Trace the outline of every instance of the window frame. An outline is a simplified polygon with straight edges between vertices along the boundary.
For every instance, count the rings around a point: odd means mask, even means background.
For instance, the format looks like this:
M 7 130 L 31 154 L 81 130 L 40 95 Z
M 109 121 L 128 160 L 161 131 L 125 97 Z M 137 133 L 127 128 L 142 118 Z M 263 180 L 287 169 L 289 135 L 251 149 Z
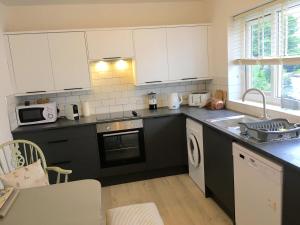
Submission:
M 279 84 L 278 75 L 279 70 L 275 65 L 270 65 L 271 69 L 271 92 L 264 92 L 267 97 L 267 102 L 276 105 L 280 105 L 280 99 L 278 95 L 280 86 Z M 246 51 L 246 55 L 251 58 L 253 58 L 252 51 L 252 42 L 253 44 L 252 35 L 252 26 L 260 22 L 261 17 L 253 17 L 245 22 L 245 26 L 246 36 L 245 41 Z M 272 36 L 271 39 L 276 41 L 276 48 L 274 53 L 273 44 L 271 41 L 271 56 L 278 53 L 279 49 L 279 34 L 279 19 L 278 21 L 279 15 L 277 10 L 275 13 L 276 18 L 274 19 L 273 13 L 269 13 L 264 16 L 264 18 L 270 18 L 271 26 L 271 34 L 276 34 L 274 39 Z M 246 76 L 245 83 L 245 89 L 253 88 L 252 83 L 252 70 L 251 66 L 245 66 L 245 72 Z M 248 96 L 247 99 L 258 102 L 259 94 L 254 92 L 249 94 L 249 98 Z M 264 57 L 264 48 L 262 51 L 262 56 L 257 57 Z M 260 45 L 264 45 L 263 41 Z M 260 49 L 257 51 L 261 51 Z

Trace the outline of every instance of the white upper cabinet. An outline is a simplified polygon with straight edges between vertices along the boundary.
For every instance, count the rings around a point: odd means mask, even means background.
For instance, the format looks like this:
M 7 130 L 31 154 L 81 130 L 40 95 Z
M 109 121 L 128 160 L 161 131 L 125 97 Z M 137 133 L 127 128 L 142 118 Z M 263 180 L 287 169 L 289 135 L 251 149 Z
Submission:
M 208 34 L 208 26 L 194 26 L 186 27 L 181 27 L 167 28 L 167 46 L 168 50 L 169 72 L 169 78 L 171 81 L 180 80 L 186 80 L 204 78 L 208 77 L 208 42 L 207 38 Z
M 90 31 L 86 32 L 88 48 L 89 55 L 89 59 L 92 60 L 118 57 L 127 58 L 132 58 L 134 55 L 133 47 L 132 32 L 131 30 L 113 30 L 109 31 Z
M 134 40 L 135 57 L 136 75 L 136 85 L 146 84 L 157 83 L 163 82 L 168 80 L 168 64 L 167 59 L 166 28 L 161 28 L 159 29 L 143 29 L 135 30 L 133 34 Z
M 91 88 L 91 81 L 89 69 L 89 61 L 102 60 L 116 58 L 132 58 L 134 67 L 135 85 L 142 85 L 158 83 L 174 82 L 197 79 L 210 79 L 209 75 L 212 73 L 212 65 L 209 57 L 211 53 L 210 28 L 208 25 L 177 25 L 179 26 L 159 27 L 152 27 L 125 29 L 117 29 L 93 31 L 79 31 L 40 33 L 33 33 L 27 34 L 15 33 L 7 35 L 11 57 L 10 66 L 15 79 L 16 95 L 22 95 L 46 92 L 58 92 L 68 90 L 78 90 Z
M 84 32 L 69 32 L 65 33 L 50 33 L 48 34 L 50 53 L 52 62 L 53 78 L 54 76 L 55 88 L 57 90 L 66 90 L 90 88 L 91 86 L 88 63 Z
M 50 56 L 48 42 L 47 34 L 24 34 L 22 35 L 9 35 L 9 44 L 11 53 L 14 75 L 16 86 L 16 93 L 42 92 L 50 91 L 54 90 L 54 85 L 52 73 Z
M 212 58 L 213 52 L 213 41 L 212 43 L 213 37 L 212 38 L 213 33 L 212 28 L 211 26 L 208 26 L 208 66 L 209 64 L 208 69 L 208 71 L 210 78 L 214 72 L 213 67 L 213 62 Z

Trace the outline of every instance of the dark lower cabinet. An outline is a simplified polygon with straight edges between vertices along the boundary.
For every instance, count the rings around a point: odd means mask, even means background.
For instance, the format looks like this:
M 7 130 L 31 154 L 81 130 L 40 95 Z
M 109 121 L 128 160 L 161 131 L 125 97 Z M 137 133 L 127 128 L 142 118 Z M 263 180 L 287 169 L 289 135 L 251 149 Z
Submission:
M 187 167 L 188 161 L 187 152 L 186 137 L 185 116 L 180 115 L 174 116 L 152 118 L 144 119 L 144 136 L 145 140 L 146 160 L 146 170 L 157 170 L 171 168 L 176 168 L 184 170 L 182 171 L 187 171 Z
M 143 119 L 144 126 L 143 130 L 144 136 L 145 158 L 145 162 L 136 163 L 105 168 L 101 168 L 100 179 L 103 186 L 135 181 L 183 173 L 187 172 L 187 152 L 186 139 L 185 116 L 180 115 L 176 116 L 173 116 L 150 118 Z
M 64 169 L 70 169 L 74 172 L 69 177 L 71 181 L 83 179 L 96 179 L 99 177 L 100 169 L 100 163 L 96 131 L 96 127 L 92 125 L 87 126 L 65 128 L 50 130 L 21 133 L 13 133 L 14 139 L 23 139 L 31 141 L 37 144 L 43 151 L 48 166 L 58 166 Z M 55 183 L 56 179 L 56 174 L 49 173 L 49 178 L 51 183 Z
M 284 170 L 283 192 L 283 204 L 282 225 L 300 225 L 299 215 L 300 203 L 300 173 L 298 169 L 296 169 L 289 167 L 285 167 Z
M 234 221 L 234 178 L 233 167 L 232 144 L 232 139 L 218 131 L 209 127 L 204 126 L 203 137 L 204 135 L 204 154 L 205 176 L 205 181 L 207 196 L 213 197 L 216 201 Z

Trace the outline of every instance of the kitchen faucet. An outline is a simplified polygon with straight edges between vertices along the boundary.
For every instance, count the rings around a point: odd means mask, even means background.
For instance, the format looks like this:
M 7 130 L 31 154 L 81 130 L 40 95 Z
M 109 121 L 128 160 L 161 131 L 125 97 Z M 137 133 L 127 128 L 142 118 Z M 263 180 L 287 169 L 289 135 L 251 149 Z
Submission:
M 243 95 L 242 100 L 244 103 L 246 95 L 250 92 L 253 91 L 255 91 L 262 95 L 263 101 L 263 119 L 267 119 L 270 117 L 267 115 L 266 108 L 266 97 L 264 93 L 260 90 L 256 88 L 251 88 L 247 90 L 246 90 L 244 94 Z

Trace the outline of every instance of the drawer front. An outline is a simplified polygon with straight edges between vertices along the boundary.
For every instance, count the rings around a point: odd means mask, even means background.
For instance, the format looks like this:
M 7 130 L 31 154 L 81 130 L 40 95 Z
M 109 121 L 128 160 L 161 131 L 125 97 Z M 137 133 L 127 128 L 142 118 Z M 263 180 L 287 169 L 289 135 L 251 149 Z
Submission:
M 100 171 L 100 162 L 96 130 L 96 126 L 84 126 L 82 127 L 64 128 L 53 130 L 18 134 L 14 134 L 14 139 L 25 139 L 36 143 L 43 151 L 48 166 L 57 166 L 65 169 L 69 169 L 73 171 L 69 178 L 71 181 L 83 179 L 95 179 L 99 177 Z M 50 183 L 56 183 L 56 174 L 51 172 L 50 171 L 49 176 Z
M 49 166 L 58 166 L 61 164 L 71 162 L 73 156 L 72 151 L 75 150 L 74 147 L 76 148 L 76 142 L 71 139 L 62 139 L 59 141 L 60 142 L 56 141 L 55 142 L 51 141 L 45 143 L 41 142 L 42 143 L 37 142 L 37 143 L 41 149 L 42 149 L 46 159 Z
M 74 172 L 68 177 L 70 181 L 85 179 L 98 179 L 100 172 L 100 161 L 97 142 L 95 138 L 91 137 L 88 137 L 83 139 L 81 138 L 74 140 L 58 145 L 54 144 L 54 145 L 51 144 L 44 148 L 45 155 L 47 162 L 49 166 L 56 166 L 60 167 L 64 169 L 69 169 Z M 54 175 L 49 175 L 51 182 L 55 181 Z
M 14 134 L 14 139 L 23 139 L 30 140 L 37 143 L 48 143 L 62 142 L 66 140 L 73 139 L 75 139 L 90 136 L 95 136 L 96 138 L 96 128 L 95 124 L 90 126 L 72 127 L 67 128 L 63 128 L 50 130 L 21 133 Z

